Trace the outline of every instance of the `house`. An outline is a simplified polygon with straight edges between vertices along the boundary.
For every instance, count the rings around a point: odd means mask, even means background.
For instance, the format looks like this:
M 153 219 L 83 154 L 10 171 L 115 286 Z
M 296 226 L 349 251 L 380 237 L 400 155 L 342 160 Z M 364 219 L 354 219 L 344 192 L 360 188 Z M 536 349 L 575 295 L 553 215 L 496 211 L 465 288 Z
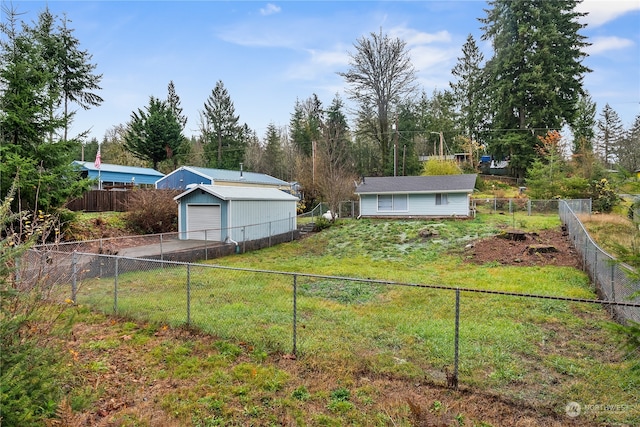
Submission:
M 460 175 L 426 176 L 376 177 L 365 177 L 357 187 L 355 192 L 358 196 L 360 201 L 360 217 L 390 217 L 405 218 L 428 217 L 467 217 L 471 215 L 470 198 L 474 188 L 477 176 L 473 174 L 464 174 Z
M 74 161 L 73 165 L 79 169 L 82 178 L 99 179 L 101 183 L 100 188 L 123 188 L 131 186 L 151 186 L 155 185 L 156 181 L 165 175 L 151 168 L 115 165 L 116 164 L 101 163 L 98 169 L 93 162 Z
M 280 190 L 291 191 L 291 185 L 287 182 L 265 174 L 252 172 L 229 170 L 184 166 L 157 180 L 155 184 L 157 189 L 170 189 L 183 190 L 187 189 L 190 184 L 198 184 L 222 186 L 231 186 L 254 187 L 272 188 Z
M 636 178 L 637 179 L 639 179 L 640 181 L 640 168 L 635 170 Z
M 296 207 L 298 198 L 276 188 L 231 186 L 196 184 L 174 198 L 178 205 L 178 227 L 180 239 L 204 240 L 236 243 L 261 239 L 295 231 L 297 227 L 296 218 Z

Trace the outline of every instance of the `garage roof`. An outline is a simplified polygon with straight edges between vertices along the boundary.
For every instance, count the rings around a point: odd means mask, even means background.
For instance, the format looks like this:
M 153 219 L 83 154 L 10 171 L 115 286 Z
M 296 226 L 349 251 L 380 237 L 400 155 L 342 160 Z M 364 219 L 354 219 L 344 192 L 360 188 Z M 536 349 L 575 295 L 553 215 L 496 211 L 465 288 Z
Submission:
M 208 185 L 198 184 L 175 197 L 174 200 L 178 200 L 191 193 L 198 190 L 206 192 L 223 200 L 268 200 L 297 201 L 298 198 L 283 191 L 273 188 L 249 187 Z

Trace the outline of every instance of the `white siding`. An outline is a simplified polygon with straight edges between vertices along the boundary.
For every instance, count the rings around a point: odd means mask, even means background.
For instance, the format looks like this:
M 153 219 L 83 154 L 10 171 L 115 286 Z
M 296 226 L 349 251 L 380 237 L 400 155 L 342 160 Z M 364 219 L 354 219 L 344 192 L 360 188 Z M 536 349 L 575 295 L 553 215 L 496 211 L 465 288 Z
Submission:
M 230 235 L 232 239 L 238 242 L 246 240 L 254 240 L 266 237 L 285 233 L 296 229 L 296 205 L 295 201 L 285 200 L 287 201 L 277 200 L 269 201 L 259 200 L 235 200 L 230 202 L 229 220 L 230 231 Z
M 442 217 L 445 216 L 469 216 L 469 196 L 465 193 L 446 193 L 447 204 L 436 205 L 436 193 L 431 194 L 410 194 L 408 198 L 407 211 L 378 211 L 377 195 L 361 195 L 360 199 L 361 203 L 360 209 L 362 217 L 374 216 L 395 217 L 426 216 Z

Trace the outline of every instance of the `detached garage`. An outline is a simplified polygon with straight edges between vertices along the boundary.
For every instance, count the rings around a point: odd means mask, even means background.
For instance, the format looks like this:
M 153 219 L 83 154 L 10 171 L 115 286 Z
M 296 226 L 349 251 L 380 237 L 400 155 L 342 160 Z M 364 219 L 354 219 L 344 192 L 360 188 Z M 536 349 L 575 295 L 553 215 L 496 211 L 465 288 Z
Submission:
M 283 191 L 271 188 L 216 186 L 200 184 L 192 187 L 174 198 L 179 205 L 178 214 L 179 237 L 183 240 L 203 240 L 235 243 L 256 240 L 291 232 L 297 230 L 296 215 L 296 206 L 298 198 Z

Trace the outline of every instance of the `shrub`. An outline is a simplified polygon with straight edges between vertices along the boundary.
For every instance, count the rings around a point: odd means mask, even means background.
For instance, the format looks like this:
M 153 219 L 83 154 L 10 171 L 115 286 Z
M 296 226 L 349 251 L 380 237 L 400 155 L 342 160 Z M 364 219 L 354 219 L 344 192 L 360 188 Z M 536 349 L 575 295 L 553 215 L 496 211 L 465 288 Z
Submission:
M 332 225 L 332 221 L 329 220 L 321 216 L 315 220 L 314 232 L 315 231 L 320 231 L 324 229 L 328 228 Z
M 131 228 L 143 233 L 150 234 L 172 232 L 177 231 L 177 205 L 173 199 L 178 193 L 170 190 L 145 190 L 137 189 L 132 196 L 128 207 L 128 211 L 126 215 L 126 220 Z

